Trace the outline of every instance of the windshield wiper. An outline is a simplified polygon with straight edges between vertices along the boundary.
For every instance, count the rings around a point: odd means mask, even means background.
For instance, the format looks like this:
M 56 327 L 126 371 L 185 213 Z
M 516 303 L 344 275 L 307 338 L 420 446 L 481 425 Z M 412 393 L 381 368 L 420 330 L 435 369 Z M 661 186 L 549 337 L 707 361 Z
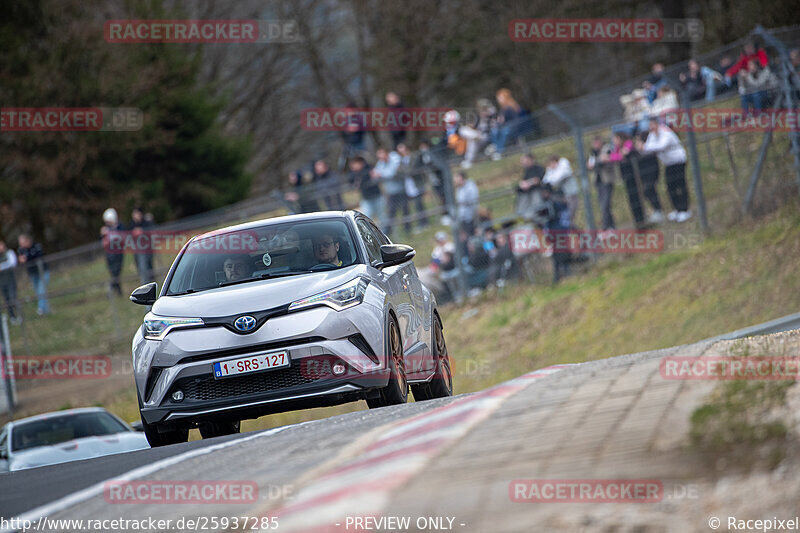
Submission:
M 292 276 L 297 274 L 308 273 L 313 272 L 306 270 L 302 270 L 298 271 L 294 271 L 274 273 L 265 273 L 260 275 L 256 277 L 233 281 L 220 282 L 219 287 L 223 287 L 237 284 L 268 279 Z
M 166 295 L 169 296 L 176 296 L 190 294 L 198 292 L 206 289 L 194 289 L 191 288 L 184 291 L 174 293 L 170 292 Z

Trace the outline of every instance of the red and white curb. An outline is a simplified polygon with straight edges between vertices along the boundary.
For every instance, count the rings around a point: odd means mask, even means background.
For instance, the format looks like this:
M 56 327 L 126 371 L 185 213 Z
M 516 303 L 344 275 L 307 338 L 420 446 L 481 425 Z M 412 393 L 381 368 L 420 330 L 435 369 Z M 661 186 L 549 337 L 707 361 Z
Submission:
M 379 517 L 388 503 L 390 492 L 414 477 L 433 458 L 498 409 L 505 400 L 529 385 L 532 381 L 557 372 L 570 365 L 557 365 L 535 371 L 425 413 L 398 422 L 371 444 L 356 458 L 315 479 L 300 490 L 290 503 L 268 514 L 278 517 L 281 531 L 304 532 L 335 532 L 345 530 L 346 517 L 360 516 Z

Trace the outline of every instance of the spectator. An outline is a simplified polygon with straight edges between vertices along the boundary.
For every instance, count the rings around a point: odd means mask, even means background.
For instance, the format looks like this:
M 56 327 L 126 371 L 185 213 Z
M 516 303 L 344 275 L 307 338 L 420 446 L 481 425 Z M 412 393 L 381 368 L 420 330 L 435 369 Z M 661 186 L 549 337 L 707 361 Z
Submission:
M 592 139 L 590 156 L 587 162 L 587 169 L 595 171 L 595 182 L 602 214 L 602 218 L 601 227 L 603 231 L 612 230 L 616 227 L 612 212 L 611 204 L 613 195 L 613 190 L 616 173 L 613 165 L 609 163 L 612 146 L 604 142 L 600 136 L 596 136 Z
M 524 114 L 522 108 L 513 97 L 509 89 L 503 88 L 497 91 L 496 95 L 499 111 L 492 141 L 495 146 L 495 150 L 492 156 L 492 160 L 499 160 L 501 157 L 507 143 L 513 140 L 518 125 L 518 121 Z
M 660 167 L 658 158 L 655 153 L 645 153 L 637 152 L 637 160 L 642 188 L 645 199 L 649 202 L 654 212 L 648 217 L 648 222 L 655 224 L 661 223 L 665 220 L 656 186 L 660 172 Z M 649 135 L 649 131 L 641 132 L 639 140 L 644 143 Z
M 710 102 L 714 100 L 718 83 L 724 83 L 724 77 L 719 72 L 701 64 L 695 59 L 688 61 L 688 71 L 679 75 L 680 80 L 683 86 L 687 90 L 692 101 L 699 100 L 704 98 L 706 102 Z
M 479 190 L 476 184 L 472 180 L 468 178 L 465 172 L 459 170 L 454 177 L 456 212 L 456 218 L 460 228 L 470 236 L 474 234 L 479 204 Z
M 646 130 L 648 119 L 651 113 L 651 107 L 647 100 L 647 91 L 643 89 L 635 89 L 630 93 L 620 97 L 620 102 L 623 106 L 624 110 L 623 117 L 626 122 L 626 124 L 612 128 L 612 133 L 619 131 L 632 135 L 638 130 Z
M 515 211 L 519 216 L 526 220 L 532 220 L 536 206 L 540 203 L 541 199 L 539 192 L 546 169 L 537 163 L 535 156 L 531 151 L 521 156 L 520 161 L 523 167 L 523 177 L 517 185 L 516 192 L 517 193 Z
M 317 186 L 317 190 L 323 198 L 326 206 L 328 210 L 337 211 L 345 210 L 341 195 L 342 184 L 339 175 L 331 169 L 324 159 L 317 159 L 314 164 L 314 181 Z
M 461 118 L 459 113 L 453 109 L 444 114 L 445 129 L 448 146 L 455 154 L 464 157 L 461 163 L 461 167 L 465 169 L 471 168 L 475 156 L 480 142 L 484 140 L 481 132 L 474 128 L 460 123 Z
M 405 109 L 404 105 L 397 94 L 393 92 L 387 92 L 385 96 L 385 100 L 387 107 L 391 109 L 395 114 Z M 405 142 L 406 134 L 406 130 L 397 129 L 390 131 L 393 142 L 393 150 L 397 148 L 398 144 Z M 397 122 L 400 123 L 399 119 Z
M 318 202 L 313 196 L 314 191 L 313 176 L 311 172 L 306 173 L 306 180 L 300 170 L 289 173 L 288 179 L 289 185 L 291 189 L 284 194 L 286 201 L 290 203 L 290 210 L 292 214 L 308 213 L 320 210 Z
M 515 274 L 516 268 L 516 260 L 511 249 L 507 233 L 500 232 L 495 235 L 493 242 L 494 246 L 490 254 L 490 261 L 489 282 L 501 287 L 505 285 L 507 280 Z
M 800 72 L 800 48 L 793 48 L 789 53 L 790 61 L 795 72 Z
M 398 168 L 398 174 L 403 176 L 405 190 L 409 204 L 414 206 L 416 210 L 418 226 L 413 232 L 417 233 L 427 227 L 428 221 L 423 203 L 423 198 L 425 191 L 425 175 L 421 172 L 417 172 L 414 165 L 415 161 L 410 150 L 404 142 L 397 145 L 397 151 L 400 156 L 400 164 Z
M 438 231 L 435 236 L 435 240 L 436 244 L 432 252 L 430 269 L 441 283 L 444 289 L 445 293 L 443 300 L 452 300 L 456 292 L 456 287 L 459 271 L 456 267 L 455 254 L 455 246 L 445 231 Z
M 679 80 L 684 89 L 688 94 L 691 101 L 695 101 L 700 100 L 706 97 L 707 89 L 706 80 L 701 71 L 699 63 L 693 59 L 688 62 L 688 71 L 679 73 Z
M 645 153 L 656 153 L 661 163 L 665 168 L 665 176 L 667 188 L 674 209 L 667 217 L 671 221 L 684 222 L 691 218 L 691 212 L 689 208 L 689 196 L 685 177 L 686 153 L 677 135 L 668 126 L 659 124 L 658 119 L 654 118 L 650 120 L 648 139 L 639 145 L 639 151 Z
M 563 232 L 570 229 L 567 204 L 556 197 L 553 193 L 553 189 L 549 184 L 545 184 L 541 190 L 542 198 L 543 202 L 539 209 L 539 216 L 543 219 L 542 227 L 547 232 L 552 232 L 556 233 Z M 557 248 L 552 250 L 553 278 L 553 284 L 559 283 L 560 279 L 569 274 L 569 265 L 571 257 L 571 251 Z
M 354 187 L 360 191 L 361 195 L 361 199 L 360 210 L 368 217 L 375 221 L 376 219 L 381 224 L 385 222 L 384 203 L 382 193 L 379 182 L 379 177 L 371 175 L 371 168 L 362 156 L 356 156 L 350 160 L 349 164 L 350 176 L 350 180 Z
M 667 86 L 665 86 L 659 89 L 657 98 L 654 100 L 650 110 L 650 116 L 659 117 L 670 111 L 679 109 L 679 102 L 676 92 Z M 647 127 L 643 124 L 640 129 L 643 130 Z
M 348 118 L 346 128 L 344 133 L 345 147 L 345 152 L 344 156 L 347 160 L 365 150 L 365 143 L 364 136 L 366 129 L 363 115 L 357 112 L 357 105 L 353 102 L 349 102 L 345 109 Z
M 742 108 L 745 113 L 749 113 L 751 107 L 754 112 L 758 112 L 762 110 L 767 96 L 767 91 L 776 87 L 778 83 L 776 78 L 768 66 L 762 66 L 758 60 L 752 59 L 748 61 L 747 68 L 738 71 L 739 83 L 739 90 Z
M 568 218 L 570 223 L 570 227 L 572 227 L 579 203 L 579 194 L 580 190 L 578 182 L 572 172 L 571 166 L 568 159 L 554 155 L 552 155 L 548 163 L 547 170 L 542 180 L 543 183 L 548 184 L 555 190 L 558 190 L 565 198 L 568 208 Z
M 725 71 L 725 79 L 727 84 L 731 85 L 733 81 L 740 71 L 749 69 L 748 64 L 750 60 L 754 60 L 758 62 L 762 68 L 768 66 L 768 58 L 764 49 L 756 48 L 755 44 L 751 41 L 747 41 L 743 46 L 742 53 L 737 61 Z
M 15 270 L 17 263 L 17 257 L 15 252 L 7 247 L 5 241 L 0 241 L 0 292 L 2 292 L 11 323 L 17 325 L 21 323 L 22 319 L 17 312 L 17 284 Z
M 444 188 L 444 177 L 447 171 L 447 163 L 442 161 L 438 154 L 431 150 L 430 143 L 426 140 L 420 141 L 416 159 L 414 165 L 415 172 L 425 174 L 436 196 L 439 198 L 441 205 L 446 205 L 446 200 Z
M 104 224 L 100 230 L 101 238 L 106 254 L 106 261 L 110 276 L 110 281 L 109 290 L 118 296 L 122 296 L 120 280 L 120 276 L 123 265 L 124 255 L 122 250 L 114 250 L 110 244 L 113 237 L 113 233 L 123 231 L 124 227 L 120 224 L 117 212 L 114 208 L 107 208 L 104 212 L 102 216 Z
M 651 105 L 656 98 L 660 89 L 668 84 L 665 75 L 663 63 L 655 63 L 652 67 L 650 76 L 643 82 L 643 87 L 647 92 L 647 103 Z
M 26 265 L 26 269 L 33 285 L 37 298 L 37 314 L 42 315 L 51 313 L 46 292 L 50 277 L 49 268 L 47 264 L 44 260 L 44 252 L 41 244 L 33 242 L 29 235 L 23 234 L 18 237 L 18 260 L 20 264 Z
M 403 176 L 398 175 L 398 171 L 401 161 L 400 155 L 394 151 L 390 152 L 385 148 L 381 147 L 376 151 L 377 161 L 371 172 L 371 176 L 379 180 L 382 184 L 388 206 L 388 216 L 385 225 L 385 232 L 391 236 L 397 215 L 400 211 L 406 219 L 404 224 L 406 233 L 411 233 L 411 225 L 408 219 L 410 214 Z
M 601 155 L 601 162 L 619 168 L 619 173 L 626 190 L 629 204 L 634 220 L 635 226 L 638 228 L 644 226 L 644 207 L 641 202 L 638 184 L 635 177 L 633 167 L 631 160 L 631 153 L 634 147 L 633 143 L 625 133 L 618 132 L 613 135 L 613 140 L 611 150 L 606 154 Z
M 487 148 L 491 145 L 492 132 L 496 125 L 497 117 L 497 110 L 490 100 L 483 97 L 477 101 L 476 106 L 478 116 L 472 127 L 480 133 L 481 137 L 476 151 L 482 151 L 486 150 L 488 152 Z
M 129 228 L 134 241 L 138 243 L 141 235 L 147 234 L 147 238 L 144 240 L 147 244 L 145 249 L 139 249 L 137 245 L 137 253 L 134 254 L 134 260 L 140 279 L 141 284 L 149 283 L 155 280 L 153 270 L 153 255 L 150 246 L 149 232 L 154 225 L 152 219 L 152 215 L 146 216 L 140 207 L 137 207 L 132 210 L 131 217 L 131 224 Z

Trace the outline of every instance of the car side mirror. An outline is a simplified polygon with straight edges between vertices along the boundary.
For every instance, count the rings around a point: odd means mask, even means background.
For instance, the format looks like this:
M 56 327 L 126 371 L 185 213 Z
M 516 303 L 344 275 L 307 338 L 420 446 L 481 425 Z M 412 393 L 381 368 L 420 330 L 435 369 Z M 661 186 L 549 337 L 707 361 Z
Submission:
M 380 246 L 382 262 L 375 267 L 381 269 L 386 267 L 398 265 L 404 263 L 413 259 L 416 253 L 414 249 L 411 246 L 399 244 L 388 244 Z
M 157 282 L 152 282 L 145 285 L 140 286 L 131 293 L 130 299 L 133 303 L 141 305 L 153 305 L 157 298 Z

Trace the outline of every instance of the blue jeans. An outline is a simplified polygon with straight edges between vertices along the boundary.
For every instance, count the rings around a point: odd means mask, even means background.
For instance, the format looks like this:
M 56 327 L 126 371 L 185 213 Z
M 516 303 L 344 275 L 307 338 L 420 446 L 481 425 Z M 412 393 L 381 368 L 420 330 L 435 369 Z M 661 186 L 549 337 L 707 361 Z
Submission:
M 42 314 L 50 312 L 49 304 L 47 299 L 46 288 L 50 278 L 50 273 L 46 269 L 41 277 L 38 272 L 30 275 L 31 280 L 37 297 L 37 311 Z
M 382 196 L 370 199 L 362 198 L 360 209 L 365 215 L 374 221 L 379 221 L 378 224 L 384 224 L 386 221 L 384 210 L 384 201 Z
M 748 112 L 750 107 L 752 107 L 754 111 L 760 111 L 763 107 L 763 100 L 764 92 L 762 91 L 741 95 L 741 103 L 743 111 Z

